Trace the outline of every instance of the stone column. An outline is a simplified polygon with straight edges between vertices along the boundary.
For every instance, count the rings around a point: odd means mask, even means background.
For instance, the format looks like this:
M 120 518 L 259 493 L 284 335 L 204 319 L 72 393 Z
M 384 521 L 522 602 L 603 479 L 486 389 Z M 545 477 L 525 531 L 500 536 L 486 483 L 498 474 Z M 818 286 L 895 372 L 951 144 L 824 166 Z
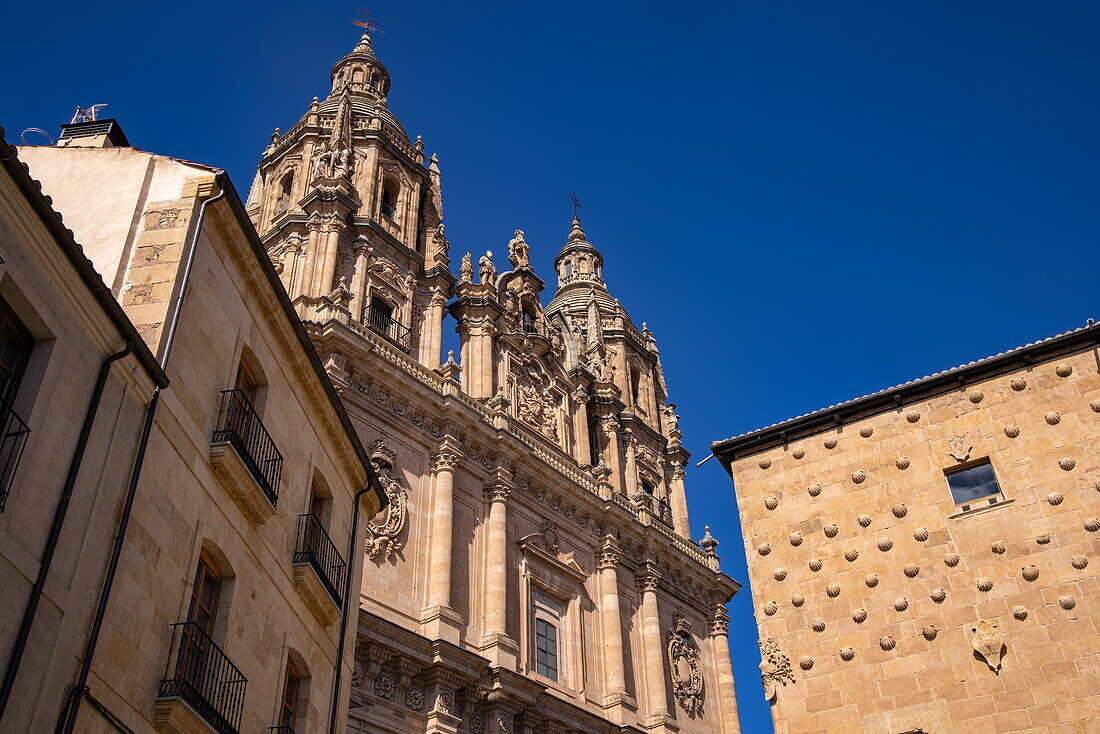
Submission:
M 422 615 L 422 632 L 430 639 L 443 639 L 457 644 L 462 620 L 451 607 L 451 589 L 453 538 L 453 515 L 454 511 L 453 492 L 454 475 L 461 456 L 460 444 L 452 437 L 447 435 L 433 453 L 431 469 L 433 477 L 434 491 L 431 524 L 431 550 L 428 591 L 428 605 Z
M 719 604 L 710 621 L 710 637 L 716 670 L 717 686 L 717 697 L 722 725 L 722 734 L 740 734 L 739 716 L 737 710 L 734 679 L 729 648 L 729 618 L 726 608 Z
M 367 244 L 361 242 L 355 246 L 356 259 L 351 287 L 352 299 L 350 306 L 353 320 L 362 321 L 365 304 L 368 260 L 370 248 Z
M 624 724 L 623 704 L 627 703 L 632 708 L 636 708 L 636 704 L 628 694 L 626 688 L 623 636 L 618 583 L 618 564 L 621 557 L 621 548 L 613 536 L 607 535 L 601 546 L 598 565 L 600 598 L 599 612 L 602 634 L 605 676 L 604 686 L 605 690 L 604 703 L 610 717 L 618 724 Z
M 315 294 L 320 295 L 327 295 L 334 289 L 334 277 L 340 238 L 343 227 L 335 218 L 328 225 L 323 265 L 320 269 L 319 281 L 315 281 Z
M 441 363 L 442 335 L 442 327 L 444 316 L 444 310 L 448 299 L 442 291 L 436 290 L 431 297 L 429 318 L 425 320 L 424 329 L 429 329 L 429 346 L 426 356 L 425 365 L 433 369 Z
M 670 475 L 669 488 L 669 497 L 673 518 L 674 530 L 684 538 L 690 538 L 690 529 L 684 484 L 685 472 L 682 464 L 674 464 Z
M 646 685 L 645 723 L 647 727 L 656 726 L 670 717 L 667 707 L 667 668 L 665 664 L 663 648 L 664 644 L 660 622 L 657 594 L 657 589 L 661 575 L 652 561 L 647 561 L 645 565 L 636 575 L 637 586 L 642 595 L 640 608 L 642 644 Z
M 587 405 L 589 397 L 588 393 L 584 388 L 579 388 L 572 393 L 572 399 L 574 403 L 573 422 L 574 444 L 574 456 L 579 465 L 586 466 L 592 464 L 589 435 L 588 410 Z
M 486 577 L 485 612 L 483 620 L 483 636 L 480 648 L 490 660 L 493 667 L 504 667 L 513 671 L 517 669 L 518 646 L 507 633 L 507 592 L 509 572 L 507 530 L 507 501 L 513 487 L 508 470 L 498 467 L 484 485 L 485 496 L 489 503 L 489 511 L 486 523 Z
M 642 490 L 638 476 L 636 460 L 637 452 L 637 438 L 631 430 L 622 431 L 622 441 L 625 449 L 624 484 L 624 491 L 630 498 Z
M 300 295 L 314 296 L 312 283 L 319 256 L 318 250 L 323 246 L 323 239 L 319 223 L 315 217 L 311 217 L 309 223 L 309 229 L 307 242 L 305 250 L 305 260 L 302 274 L 298 279 L 291 297 L 295 298 Z

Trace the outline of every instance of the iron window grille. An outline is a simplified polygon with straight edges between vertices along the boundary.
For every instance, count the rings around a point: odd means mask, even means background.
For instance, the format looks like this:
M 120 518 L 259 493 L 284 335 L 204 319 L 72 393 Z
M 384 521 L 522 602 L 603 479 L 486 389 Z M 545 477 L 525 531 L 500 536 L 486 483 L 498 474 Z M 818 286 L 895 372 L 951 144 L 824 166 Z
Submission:
M 30 429 L 6 401 L 0 400 L 0 513 L 4 510 L 5 504 L 13 483 L 14 476 L 18 467 Z
M 195 621 L 170 625 L 173 629 L 169 660 L 157 695 L 161 698 L 177 698 L 183 700 L 219 734 L 239 734 L 239 729 L 247 681 L 228 657 Z
M 296 546 L 293 559 L 294 563 L 309 563 L 337 605 L 341 606 L 347 570 L 346 563 L 316 516 L 312 514 L 301 514 L 298 519 Z
M 245 394 L 241 389 L 223 390 L 217 428 L 213 435 L 213 443 L 229 443 L 236 451 L 273 506 L 277 504 L 283 458 Z

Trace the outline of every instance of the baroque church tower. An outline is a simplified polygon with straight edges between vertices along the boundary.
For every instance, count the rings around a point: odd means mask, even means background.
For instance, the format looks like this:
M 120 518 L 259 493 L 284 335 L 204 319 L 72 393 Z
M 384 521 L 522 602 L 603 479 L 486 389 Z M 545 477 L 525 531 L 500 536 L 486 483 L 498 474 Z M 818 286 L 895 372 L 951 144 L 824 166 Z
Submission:
M 386 107 L 390 78 L 366 34 L 331 70 L 331 87 L 285 135 L 277 129 L 261 160 L 247 206 L 277 270 L 386 488 L 390 506 L 368 524 L 350 698 L 349 731 L 474 734 L 628 732 L 707 734 L 739 732 L 725 606 L 739 585 L 721 571 L 714 537 L 692 541 L 683 482 L 687 459 L 653 334 L 635 323 L 606 287 L 603 258 L 575 216 L 555 263 L 556 288 L 544 306 L 545 283 L 530 266 L 531 247 L 520 229 L 507 244 L 509 269 L 500 273 L 491 253 L 463 255 L 453 276 L 443 224 L 440 170 Z M 446 317 L 461 337 L 460 357 L 440 354 Z

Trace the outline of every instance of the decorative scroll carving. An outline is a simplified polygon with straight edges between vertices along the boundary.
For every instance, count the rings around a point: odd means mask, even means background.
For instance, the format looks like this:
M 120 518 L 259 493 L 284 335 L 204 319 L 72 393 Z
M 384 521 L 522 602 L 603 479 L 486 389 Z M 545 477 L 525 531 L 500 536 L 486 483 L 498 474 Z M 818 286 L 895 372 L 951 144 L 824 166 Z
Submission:
M 679 706 L 692 718 L 698 715 L 702 710 L 704 686 L 699 652 L 692 638 L 690 621 L 680 615 L 675 615 L 672 628 L 668 634 L 667 648 L 669 665 L 673 694 Z
M 383 670 L 375 677 L 373 685 L 373 693 L 377 696 L 386 700 L 393 700 L 395 693 L 395 682 L 393 676 L 388 672 Z
M 407 689 L 404 696 L 404 705 L 409 708 L 415 711 L 422 711 L 424 706 L 424 689 L 414 686 Z
M 368 535 L 365 545 L 368 558 L 373 559 L 379 556 L 384 560 L 388 560 L 395 552 L 399 552 L 403 547 L 403 542 L 399 539 L 408 522 L 408 511 L 407 496 L 400 484 L 392 475 L 393 462 L 396 457 L 396 450 L 380 438 L 372 444 L 370 458 L 389 501 L 387 508 L 368 524 Z
M 1001 666 L 1001 660 L 1006 644 L 1005 638 L 998 628 L 998 624 L 982 620 L 971 630 L 974 634 L 971 640 L 971 645 L 978 654 L 983 659 L 993 672 L 998 673 Z
M 766 700 L 772 701 L 776 699 L 778 686 L 787 684 L 795 681 L 791 664 L 789 657 L 779 649 L 777 638 L 769 637 L 760 640 L 759 645 L 761 652 L 762 661 L 760 665 L 761 677 L 764 687 Z

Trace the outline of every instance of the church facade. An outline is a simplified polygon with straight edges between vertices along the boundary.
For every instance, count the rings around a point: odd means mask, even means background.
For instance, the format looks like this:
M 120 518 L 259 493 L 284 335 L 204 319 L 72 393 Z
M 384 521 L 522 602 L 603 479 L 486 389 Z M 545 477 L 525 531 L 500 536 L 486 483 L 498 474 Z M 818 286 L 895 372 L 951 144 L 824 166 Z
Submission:
M 367 527 L 348 730 L 356 732 L 739 732 L 725 606 L 739 585 L 720 571 L 714 538 L 692 541 L 684 490 L 686 452 L 652 332 L 638 326 L 606 288 L 601 255 L 575 217 L 556 259 L 552 296 L 529 263 L 530 247 L 520 229 L 507 244 L 507 263 L 491 254 L 455 258 L 445 234 L 439 162 L 409 137 L 385 104 L 391 78 L 366 36 L 330 70 L 331 90 L 284 133 L 277 130 L 260 163 L 246 208 L 365 446 L 371 444 L 390 505 Z M 446 316 L 452 317 L 461 339 L 460 356 L 441 354 Z

